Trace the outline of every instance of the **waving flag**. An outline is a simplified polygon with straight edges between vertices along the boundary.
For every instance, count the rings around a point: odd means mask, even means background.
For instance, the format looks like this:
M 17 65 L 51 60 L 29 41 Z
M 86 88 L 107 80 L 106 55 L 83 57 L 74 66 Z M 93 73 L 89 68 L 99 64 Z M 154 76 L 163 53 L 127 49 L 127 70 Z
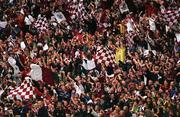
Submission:
M 58 23 L 62 23 L 61 22 L 66 20 L 66 19 L 63 13 L 61 12 L 56 12 L 52 14 L 55 16 L 55 17 Z
M 40 80 L 41 82 L 42 78 L 42 70 L 40 66 L 36 64 L 31 64 L 30 67 L 31 68 L 30 75 L 33 80 L 38 81 Z
M 162 18 L 164 22 L 166 22 L 170 27 L 173 26 L 177 21 L 178 23 L 178 19 L 180 18 L 180 9 L 165 9 L 167 10 L 163 10 L 161 13 Z
M 31 69 L 31 70 L 29 74 L 33 80 L 37 81 L 41 81 L 51 85 L 54 85 L 53 73 L 50 69 L 46 68 L 42 68 L 38 65 L 36 64 L 32 64 L 30 65 Z
M 115 61 L 115 55 L 113 51 L 106 47 L 101 47 L 103 46 L 99 47 L 98 47 L 96 55 L 96 58 L 97 64 L 103 63 L 101 64 L 106 64 L 106 63 L 112 66 L 114 65 Z
M 129 9 L 125 1 L 121 1 L 123 2 L 119 5 L 119 8 L 122 14 L 126 12 L 129 12 Z
M 125 47 L 120 47 L 116 49 L 116 53 L 115 57 L 116 63 L 119 63 L 119 61 L 123 62 L 124 64 L 125 60 L 125 49 L 126 51 Z
M 79 20 L 83 20 L 85 18 L 86 14 L 86 10 L 83 3 L 83 0 L 80 0 L 78 6 L 78 11 L 77 9 L 78 13 L 77 11 L 78 15 L 77 13 Z
M 71 0 L 73 1 L 69 1 L 68 4 L 69 4 L 67 8 L 67 11 L 70 15 L 72 20 L 73 19 L 76 17 L 76 13 L 78 5 L 76 4 L 78 4 L 77 0 Z
M 26 77 L 25 79 L 20 86 L 13 90 L 11 90 L 8 96 L 8 99 L 13 99 L 19 97 L 22 99 L 30 99 L 35 98 L 34 89 L 34 87 L 32 85 L 32 81 L 30 77 Z
M 131 15 L 132 14 L 129 14 L 124 21 L 124 22 L 126 25 L 127 29 L 124 36 L 125 36 L 126 41 L 126 45 L 129 47 L 133 45 L 134 43 L 133 39 L 135 38 L 133 37 L 139 36 L 140 33 L 138 32 L 140 32 L 137 25 L 135 21 Z
M 47 20 L 45 16 L 41 17 L 43 16 L 38 16 L 38 18 L 34 24 L 34 27 L 38 30 L 36 31 L 42 32 L 46 32 L 48 29 L 49 25 Z
M 69 3 L 67 4 L 69 4 L 67 8 L 67 11 L 70 15 L 72 20 L 73 19 L 77 18 L 79 20 L 85 19 L 84 18 L 86 14 L 86 12 L 83 2 L 83 0 L 71 0 L 73 1 L 69 1 Z

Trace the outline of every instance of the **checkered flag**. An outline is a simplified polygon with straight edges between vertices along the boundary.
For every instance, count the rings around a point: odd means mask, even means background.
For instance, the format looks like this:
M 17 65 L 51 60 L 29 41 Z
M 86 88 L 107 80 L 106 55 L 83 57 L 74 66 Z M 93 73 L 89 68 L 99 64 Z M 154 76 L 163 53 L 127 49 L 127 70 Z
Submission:
M 13 99 L 18 96 L 19 97 L 22 99 L 30 99 L 35 98 L 34 89 L 33 85 L 32 87 L 32 82 L 31 78 L 27 77 L 25 79 L 20 86 L 15 89 L 10 91 L 8 97 L 9 99 Z
M 138 35 L 138 33 L 134 31 L 131 31 L 127 33 L 126 32 L 125 37 L 126 39 L 130 39 L 131 40 Z
M 77 15 L 80 20 L 83 20 L 85 18 L 86 14 L 87 13 L 83 3 L 83 0 L 80 0 L 78 6 L 78 10 Z
M 41 17 L 43 16 L 39 16 L 35 23 L 34 24 L 34 28 L 36 28 L 38 32 L 46 32 L 48 29 L 49 25 L 47 20 L 45 16 Z
M 73 0 L 68 3 L 69 4 L 67 8 L 67 12 L 70 14 L 71 18 L 72 19 L 78 18 L 76 19 L 80 20 L 84 19 L 84 18 L 86 14 L 86 12 L 83 2 L 83 0 Z
M 177 23 L 180 16 L 180 9 L 169 9 L 171 8 L 164 10 L 161 12 L 161 16 L 164 22 L 166 22 L 170 27 Z
M 113 51 L 106 47 L 100 46 L 102 47 L 98 47 L 97 49 L 96 56 L 95 60 L 96 58 L 97 64 L 103 63 L 101 64 L 106 64 L 106 63 L 110 65 L 114 66 L 115 62 L 115 53 Z
M 67 11 L 71 17 L 71 19 L 74 19 L 76 17 L 77 7 L 78 9 L 78 4 L 77 0 L 72 0 L 68 2 Z
M 131 18 L 126 18 L 125 21 L 126 23 L 130 23 L 132 28 L 130 28 L 130 29 L 126 31 L 125 36 L 125 38 L 131 40 L 135 37 L 138 36 L 139 32 L 139 30 L 137 26 L 135 21 Z

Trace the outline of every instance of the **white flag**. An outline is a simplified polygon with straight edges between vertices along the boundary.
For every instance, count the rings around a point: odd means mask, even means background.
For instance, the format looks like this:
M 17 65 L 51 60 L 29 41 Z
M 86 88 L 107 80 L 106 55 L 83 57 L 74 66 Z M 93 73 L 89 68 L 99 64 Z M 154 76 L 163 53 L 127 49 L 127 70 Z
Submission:
M 42 81 L 42 70 L 40 66 L 36 64 L 31 64 L 30 67 L 31 68 L 30 75 L 33 80 L 38 81 Z

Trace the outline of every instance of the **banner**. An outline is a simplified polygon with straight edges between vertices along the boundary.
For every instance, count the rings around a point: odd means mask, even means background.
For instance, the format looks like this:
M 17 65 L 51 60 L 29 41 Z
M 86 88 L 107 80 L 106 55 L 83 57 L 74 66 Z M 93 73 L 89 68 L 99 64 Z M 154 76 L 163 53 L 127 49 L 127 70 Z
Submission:
M 66 20 L 66 19 L 62 12 L 57 12 L 53 13 L 53 14 L 56 19 L 58 23 L 60 23 L 65 20 Z
M 116 49 L 116 53 L 115 58 L 116 63 L 118 63 L 120 61 L 124 63 L 125 61 L 125 47 L 120 48 L 120 47 Z
M 122 2 L 119 7 L 120 10 L 123 15 L 124 12 L 128 12 L 129 10 L 127 5 L 126 2 Z

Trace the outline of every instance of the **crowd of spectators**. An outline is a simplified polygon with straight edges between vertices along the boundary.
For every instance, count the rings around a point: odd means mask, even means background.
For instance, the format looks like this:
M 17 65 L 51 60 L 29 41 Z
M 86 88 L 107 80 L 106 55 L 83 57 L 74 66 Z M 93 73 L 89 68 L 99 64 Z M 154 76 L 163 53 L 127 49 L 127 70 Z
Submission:
M 163 8 L 167 8 L 171 6 L 176 6 L 180 5 L 179 0 L 84 0 L 84 6 L 87 13 L 83 19 L 71 19 L 67 11 L 69 0 L 0 0 L 0 21 L 8 21 L 5 28 L 0 28 L 0 91 L 4 91 L 0 96 L 0 117 L 7 117 L 19 116 L 24 117 L 155 117 L 176 117 L 180 116 L 179 71 L 180 64 L 179 57 L 179 43 L 177 39 L 176 34 L 180 33 L 180 23 L 179 19 L 173 26 L 169 27 L 167 23 L 162 20 L 158 15 Z M 19 86 L 24 79 L 21 73 L 30 69 L 30 64 L 33 62 L 45 68 L 51 69 L 53 73 L 54 85 L 40 83 L 33 81 L 33 85 L 43 94 L 43 96 L 28 100 L 19 99 L 7 100 L 8 93 L 12 87 Z M 89 71 L 83 68 L 82 63 L 84 57 L 92 59 L 96 53 L 96 50 L 99 45 L 107 46 L 116 53 L 116 48 L 120 47 L 125 48 L 125 61 L 120 61 L 113 66 L 106 64 L 97 64 L 95 69 Z M 35 22 L 39 14 L 45 15 L 50 25 L 46 32 L 38 32 L 33 27 L 33 22 Z M 131 39 L 126 37 L 126 29 L 125 18 L 132 17 L 138 29 L 138 35 Z M 17 61 L 21 74 L 14 75 L 12 68 L 7 61 L 9 56 L 14 57 Z M 67 19 L 59 23 L 52 21 L 51 17 L 56 11 L 61 11 Z M 122 13 L 119 6 L 125 1 L 129 11 Z M 155 29 L 150 29 L 149 22 L 150 18 L 155 20 Z M 21 42 L 24 42 L 26 46 L 23 50 L 21 47 Z M 48 50 L 43 50 L 43 45 L 48 45 Z M 113 76 L 106 76 L 107 72 L 112 72 Z M 58 25 L 52 25 L 54 22 Z M 78 93 L 77 88 L 80 90 Z M 23 14 L 21 11 L 23 8 Z

